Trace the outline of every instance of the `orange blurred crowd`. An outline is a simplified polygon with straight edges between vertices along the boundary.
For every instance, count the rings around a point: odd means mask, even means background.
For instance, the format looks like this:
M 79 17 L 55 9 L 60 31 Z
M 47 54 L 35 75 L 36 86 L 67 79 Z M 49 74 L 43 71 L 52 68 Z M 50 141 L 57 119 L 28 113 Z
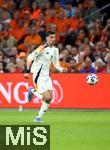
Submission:
M 84 0 L 80 2 L 80 0 L 74 6 L 74 3 L 70 3 L 67 1 L 63 7 L 59 1 L 54 2 L 45 0 L 13 0 L 0 0 L 0 73 L 10 72 L 12 73 L 14 72 L 19 73 L 25 72 L 25 61 L 28 54 L 30 53 L 43 42 L 45 41 L 45 36 L 47 31 L 51 30 L 56 32 L 56 45 L 59 49 L 60 53 L 59 57 L 60 61 L 60 65 L 68 68 L 68 72 L 71 73 L 110 73 L 110 19 L 107 19 L 106 24 L 107 25 L 103 25 L 102 14 L 99 12 L 91 16 L 86 19 L 85 18 L 93 13 L 98 10 L 96 5 L 95 0 Z M 51 72 L 58 72 L 53 68 L 52 64 L 50 68 Z

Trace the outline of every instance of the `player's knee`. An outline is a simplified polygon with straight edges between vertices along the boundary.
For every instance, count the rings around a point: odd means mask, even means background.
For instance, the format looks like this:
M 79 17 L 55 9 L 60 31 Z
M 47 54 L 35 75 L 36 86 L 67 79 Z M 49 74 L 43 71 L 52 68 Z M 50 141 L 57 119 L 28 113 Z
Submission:
M 44 101 L 47 102 L 49 104 L 51 102 L 52 98 L 48 99 Z
M 50 103 L 52 99 L 52 97 L 50 96 L 43 96 L 43 101 L 47 101 L 45 102 Z

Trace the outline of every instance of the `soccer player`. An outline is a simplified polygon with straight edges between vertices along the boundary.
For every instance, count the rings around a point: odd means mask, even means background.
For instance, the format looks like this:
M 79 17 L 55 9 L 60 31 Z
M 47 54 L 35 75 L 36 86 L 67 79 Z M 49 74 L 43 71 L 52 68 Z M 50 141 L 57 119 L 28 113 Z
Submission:
M 35 119 L 36 122 L 42 122 L 42 119 L 41 119 L 43 115 L 47 110 L 52 99 L 52 91 L 53 87 L 52 86 L 52 82 L 49 74 L 49 70 L 51 62 L 52 62 L 55 68 L 61 72 L 66 72 L 67 70 L 67 68 L 62 68 L 59 64 L 59 49 L 54 46 L 56 41 L 56 33 L 51 31 L 48 31 L 46 35 L 46 43 L 41 45 L 30 54 L 28 55 L 26 63 L 26 69 L 25 78 L 29 78 L 29 74 L 30 70 L 31 67 L 31 72 L 33 75 L 34 88 L 30 88 L 28 94 L 28 100 L 31 101 L 33 94 L 37 96 L 38 98 L 42 99 L 42 104 L 39 112 Z

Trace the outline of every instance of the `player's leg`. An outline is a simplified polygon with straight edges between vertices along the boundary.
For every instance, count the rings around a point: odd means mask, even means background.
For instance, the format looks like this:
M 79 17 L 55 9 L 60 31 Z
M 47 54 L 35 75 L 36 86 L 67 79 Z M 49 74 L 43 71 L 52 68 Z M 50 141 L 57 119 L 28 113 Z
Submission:
M 53 95 L 53 90 L 48 90 L 48 91 L 50 95 L 52 101 Z
M 52 91 L 48 90 L 49 91 L 44 91 L 46 92 L 42 93 L 43 97 L 43 101 L 39 112 L 38 117 L 40 118 L 44 115 L 42 114 L 46 114 L 45 113 L 48 109 L 50 103 L 52 99 Z M 51 93 L 51 94 L 50 95 L 50 93 Z
M 43 84 L 38 85 L 41 86 L 39 88 L 39 92 L 42 93 L 43 96 L 42 101 L 43 99 L 42 104 L 37 117 L 36 116 L 36 121 L 39 121 L 40 123 L 39 119 L 40 121 L 42 117 L 48 109 L 49 107 L 49 105 L 52 99 L 53 95 L 52 92 L 53 94 L 52 89 L 53 89 L 52 82 L 50 77 L 46 78 L 46 80 L 43 78 L 44 79 L 42 83 Z

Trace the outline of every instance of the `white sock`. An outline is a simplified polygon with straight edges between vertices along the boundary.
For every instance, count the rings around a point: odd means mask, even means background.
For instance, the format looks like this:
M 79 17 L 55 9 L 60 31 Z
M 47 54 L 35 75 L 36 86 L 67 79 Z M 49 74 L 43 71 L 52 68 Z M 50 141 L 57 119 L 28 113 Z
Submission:
M 32 93 L 40 99 L 42 99 L 43 96 L 39 93 L 33 88 L 31 91 Z
M 47 110 L 49 106 L 49 104 L 44 101 L 43 102 L 40 109 L 39 114 L 38 118 L 39 116 L 41 119 L 42 116 Z

